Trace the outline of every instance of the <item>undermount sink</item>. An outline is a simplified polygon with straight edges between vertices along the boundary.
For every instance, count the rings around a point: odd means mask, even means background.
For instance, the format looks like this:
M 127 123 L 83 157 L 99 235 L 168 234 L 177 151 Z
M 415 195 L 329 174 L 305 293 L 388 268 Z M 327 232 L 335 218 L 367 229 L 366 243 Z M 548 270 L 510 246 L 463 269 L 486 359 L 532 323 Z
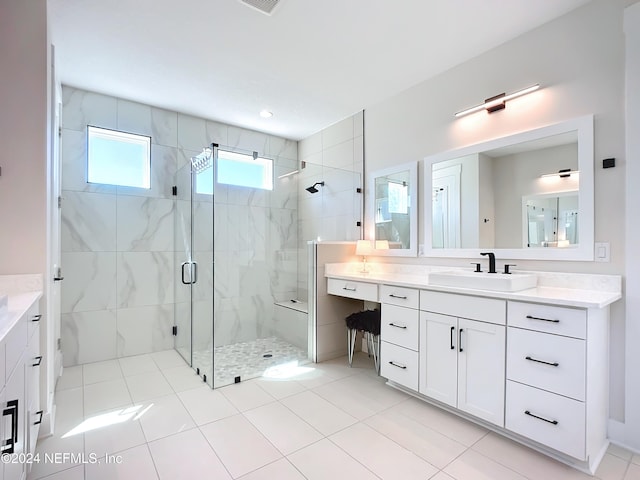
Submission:
M 537 279 L 534 274 L 513 273 L 509 274 L 481 272 L 476 272 L 460 270 L 451 270 L 453 271 L 434 272 L 429 274 L 429 282 L 431 285 L 497 291 L 506 292 L 514 292 L 536 287 Z

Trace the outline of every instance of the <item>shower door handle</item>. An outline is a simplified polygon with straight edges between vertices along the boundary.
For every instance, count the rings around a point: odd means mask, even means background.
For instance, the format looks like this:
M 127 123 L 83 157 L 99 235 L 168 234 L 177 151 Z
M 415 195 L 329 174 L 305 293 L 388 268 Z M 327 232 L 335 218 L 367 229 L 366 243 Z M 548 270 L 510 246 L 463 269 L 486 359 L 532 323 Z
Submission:
M 183 284 L 188 285 L 192 282 L 188 281 L 190 282 L 185 281 L 185 266 L 191 262 L 182 262 L 181 267 L 181 280 Z
M 183 262 L 181 265 L 181 279 L 182 283 L 186 285 L 195 284 L 197 281 L 197 262 Z M 185 281 L 185 267 L 189 264 L 189 281 Z

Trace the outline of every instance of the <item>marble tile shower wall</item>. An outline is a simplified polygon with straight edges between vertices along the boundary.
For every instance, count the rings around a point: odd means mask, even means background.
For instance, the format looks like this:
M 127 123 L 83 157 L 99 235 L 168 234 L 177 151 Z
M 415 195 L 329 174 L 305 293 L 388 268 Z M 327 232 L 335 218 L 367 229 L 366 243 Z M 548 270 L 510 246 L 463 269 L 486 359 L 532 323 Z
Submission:
M 256 151 L 275 159 L 276 176 L 297 167 L 297 142 L 65 86 L 63 90 L 62 157 L 62 263 L 65 275 L 62 291 L 61 332 L 65 366 L 73 365 L 173 348 L 174 311 L 189 305 L 176 273 L 176 252 L 184 248 L 184 240 L 177 229 L 176 214 L 191 215 L 188 208 L 172 195 L 171 187 L 176 184 L 176 175 L 202 147 L 214 142 L 236 150 Z M 215 257 L 216 272 L 202 277 L 194 294 L 194 311 L 204 323 L 199 331 L 203 337 L 211 330 L 212 308 L 221 315 L 216 324 L 216 343 L 228 343 L 272 334 L 276 325 L 270 314 L 272 302 L 295 295 L 297 288 L 297 180 L 289 180 L 284 184 L 280 181 L 272 193 L 230 187 L 216 190 L 215 242 L 211 234 L 213 204 L 210 199 L 196 198 L 194 205 L 194 256 L 210 266 Z M 152 138 L 151 186 L 149 190 L 86 183 L 86 128 L 87 124 L 148 135 Z M 217 289 L 215 306 L 211 307 L 211 293 L 214 283 Z M 197 338 L 202 346 L 211 344 L 211 334 L 207 338 Z
M 298 292 L 299 298 L 307 299 L 307 240 L 335 241 L 354 241 L 361 238 L 362 227 L 357 226 L 357 222 L 362 221 L 363 211 L 363 194 L 355 192 L 357 188 L 363 187 L 364 143 L 364 113 L 360 112 L 299 142 L 299 158 L 306 163 L 306 168 L 300 170 L 298 192 L 299 196 L 298 215 L 299 219 L 298 282 Z M 324 187 L 318 187 L 320 191 L 313 195 L 304 190 L 318 181 L 325 181 Z

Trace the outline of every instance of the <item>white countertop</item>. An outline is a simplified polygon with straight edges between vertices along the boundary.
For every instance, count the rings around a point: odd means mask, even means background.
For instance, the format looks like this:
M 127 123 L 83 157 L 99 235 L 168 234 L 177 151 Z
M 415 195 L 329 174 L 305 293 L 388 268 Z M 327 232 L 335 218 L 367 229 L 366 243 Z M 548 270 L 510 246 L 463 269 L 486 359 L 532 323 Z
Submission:
M 12 294 L 8 294 L 8 310 L 5 318 L 0 323 L 0 341 L 2 341 L 6 335 L 33 304 L 42 297 L 42 292 L 38 291 L 28 292 Z
M 453 287 L 434 285 L 429 285 L 429 267 L 425 267 L 423 272 L 389 272 L 375 271 L 374 267 L 370 273 L 364 273 L 353 271 L 352 264 L 326 264 L 325 269 L 325 277 L 345 280 L 407 287 L 434 291 L 531 302 L 583 308 L 602 308 L 622 298 L 620 287 L 622 277 L 609 275 L 567 274 L 543 272 L 526 272 L 538 275 L 538 287 L 515 292 L 505 292 Z M 431 271 L 455 270 L 455 268 L 434 267 Z M 557 286 L 564 283 L 572 287 Z

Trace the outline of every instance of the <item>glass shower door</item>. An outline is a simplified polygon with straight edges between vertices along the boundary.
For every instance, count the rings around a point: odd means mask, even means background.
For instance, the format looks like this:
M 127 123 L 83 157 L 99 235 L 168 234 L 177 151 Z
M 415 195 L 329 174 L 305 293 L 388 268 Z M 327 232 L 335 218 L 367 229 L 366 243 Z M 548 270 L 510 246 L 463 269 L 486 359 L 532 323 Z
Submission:
M 192 303 L 192 341 L 193 361 L 192 366 L 205 382 L 213 388 L 213 339 L 214 317 L 214 168 L 215 149 L 208 149 L 208 160 L 204 162 L 195 162 L 192 177 L 192 254 L 195 271 L 194 281 L 191 286 Z
M 188 276 L 187 268 L 191 263 L 192 240 L 192 195 L 191 164 L 189 163 L 177 171 L 175 179 L 176 193 L 175 199 L 174 252 L 175 277 L 174 281 L 175 289 L 174 319 L 174 347 L 189 365 L 192 365 L 192 319 L 191 286 Z

